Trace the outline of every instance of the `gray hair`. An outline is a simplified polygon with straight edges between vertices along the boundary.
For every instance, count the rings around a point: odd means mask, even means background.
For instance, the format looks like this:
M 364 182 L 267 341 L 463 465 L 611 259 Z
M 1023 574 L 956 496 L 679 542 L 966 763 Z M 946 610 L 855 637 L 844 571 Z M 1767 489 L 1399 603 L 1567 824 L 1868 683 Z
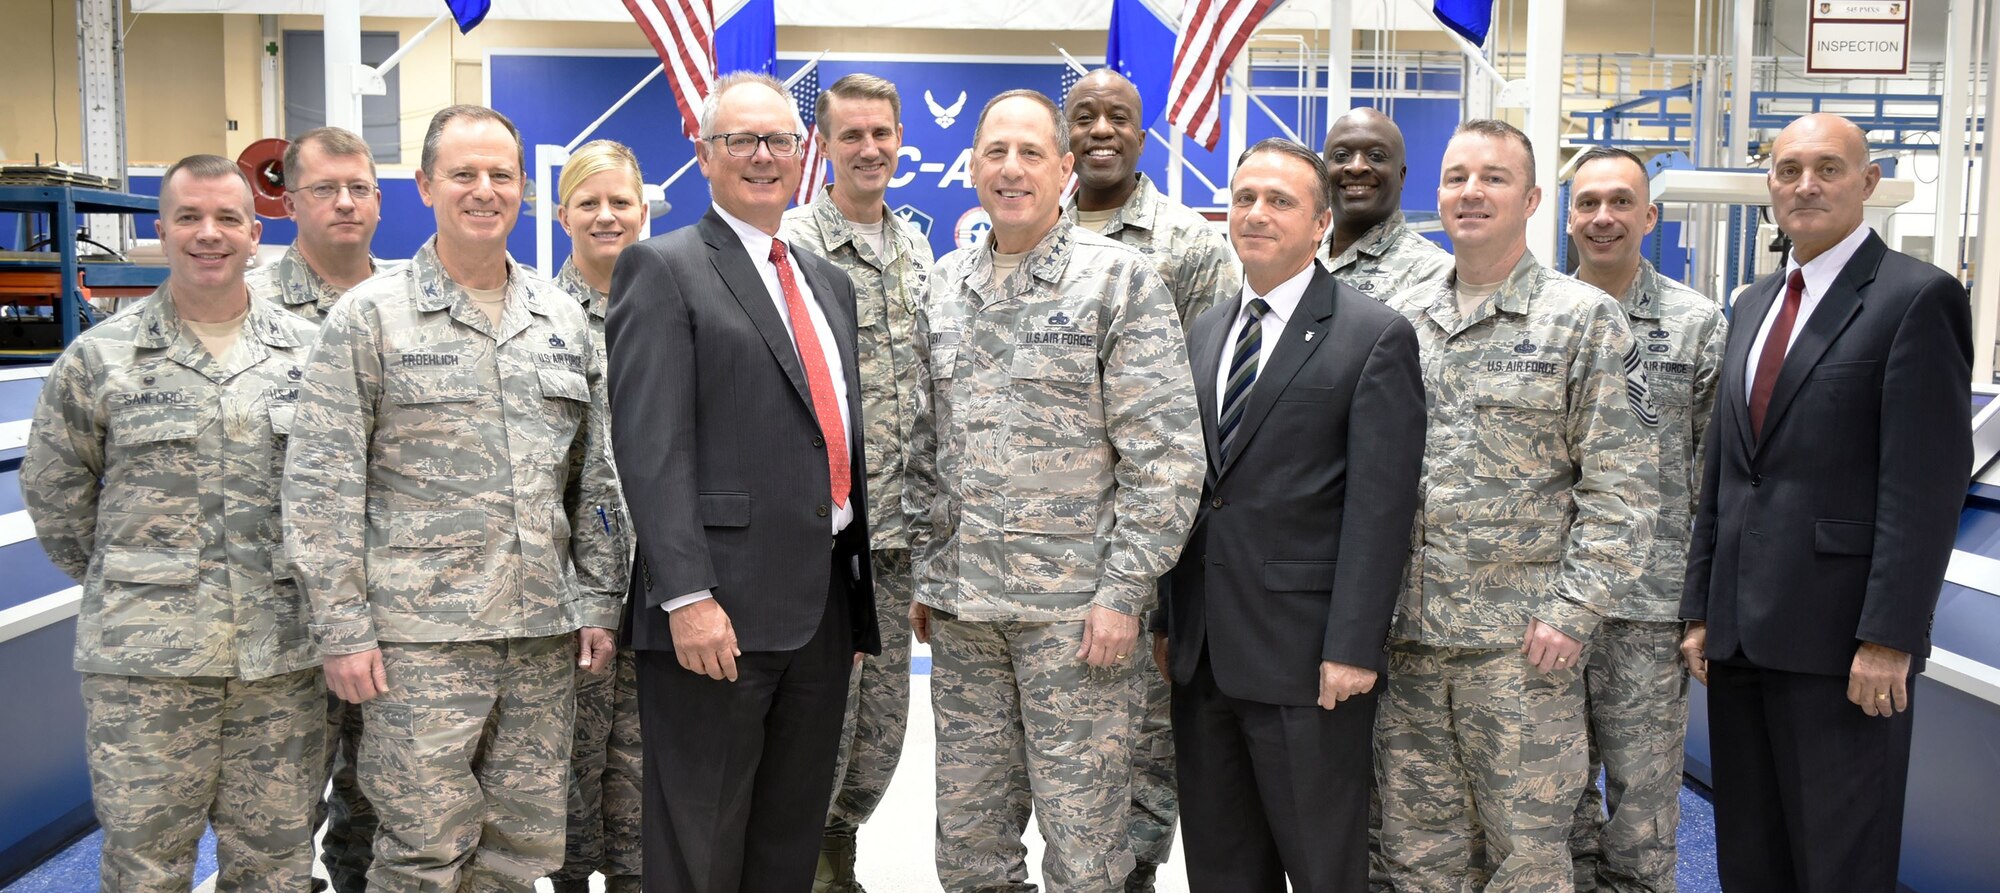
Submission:
M 736 71 L 725 74 L 718 78 L 703 101 L 699 117 L 700 136 L 705 139 L 715 134 L 715 127 L 721 101 L 725 93 L 737 87 L 749 84 L 759 84 L 767 87 L 790 103 L 791 95 L 783 83 L 770 75 L 753 71 Z M 795 131 L 805 137 L 803 121 L 799 115 L 795 104 L 791 104 Z
M 1069 154 L 1071 150 L 1069 127 L 1065 121 L 1061 108 L 1043 93 L 1030 89 L 1014 89 L 1003 92 L 992 99 L 982 108 L 975 127 L 974 144 L 976 148 L 985 122 L 991 111 L 1001 102 L 1015 98 L 1027 98 L 1044 107 L 1048 113 L 1055 138 L 1056 152 L 1058 156 Z

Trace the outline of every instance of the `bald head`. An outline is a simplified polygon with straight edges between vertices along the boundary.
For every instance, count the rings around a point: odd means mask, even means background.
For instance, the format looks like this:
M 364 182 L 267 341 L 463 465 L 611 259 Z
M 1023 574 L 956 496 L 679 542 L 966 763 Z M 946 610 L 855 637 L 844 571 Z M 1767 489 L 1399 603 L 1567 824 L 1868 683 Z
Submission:
M 1880 168 L 1869 161 L 1866 134 L 1854 123 L 1836 114 L 1818 113 L 1799 118 L 1783 130 L 1773 144 L 1771 169 L 1767 179 L 1775 220 L 1793 242 L 1793 257 L 1803 264 L 1836 245 L 1862 225 L 1864 206 L 1880 179 Z
M 1330 253 L 1338 255 L 1332 248 L 1342 248 L 1394 214 L 1400 207 L 1404 180 L 1407 174 L 1405 141 L 1399 128 L 1391 118 L 1372 107 L 1353 108 L 1335 120 L 1327 134 L 1322 154 L 1332 180 L 1333 218 Z
M 1073 86 L 1068 95 L 1065 105 L 1065 110 L 1073 109 L 1077 104 L 1080 97 L 1098 91 L 1114 91 L 1121 94 L 1128 94 L 1132 105 L 1135 110 L 1140 106 L 1137 87 L 1121 73 L 1109 68 L 1101 68 L 1086 73 Z
M 1124 75 L 1109 69 L 1098 69 L 1083 76 L 1071 89 L 1065 101 L 1064 115 L 1070 144 L 1076 154 L 1076 173 L 1079 180 L 1078 207 L 1085 210 L 1104 210 L 1123 206 L 1136 187 L 1135 171 L 1144 146 L 1144 117 L 1141 98 L 1136 87 Z

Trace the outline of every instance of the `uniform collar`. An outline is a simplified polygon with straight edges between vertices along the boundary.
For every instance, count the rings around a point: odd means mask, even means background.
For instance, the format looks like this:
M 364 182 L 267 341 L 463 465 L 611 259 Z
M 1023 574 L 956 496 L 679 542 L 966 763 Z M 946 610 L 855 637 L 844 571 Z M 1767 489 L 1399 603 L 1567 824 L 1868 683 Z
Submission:
M 1106 223 L 1100 234 L 1108 237 L 1121 229 L 1128 227 L 1150 231 L 1154 231 L 1160 203 L 1157 197 L 1157 191 L 1144 173 L 1135 173 L 1137 180 L 1134 190 L 1127 200 Z M 1074 223 L 1078 209 L 1076 195 L 1072 194 L 1066 203 L 1064 217 L 1065 222 Z
M 986 299 L 1001 299 L 1019 296 L 1029 291 L 1035 278 L 1055 286 L 1059 282 L 1073 252 L 1075 225 L 1063 215 L 1029 252 L 1014 275 L 1005 283 L 993 283 L 993 238 L 990 231 L 974 248 L 972 264 L 966 281 L 973 287 L 973 291 Z
M 1521 316 L 1527 312 L 1533 295 L 1540 290 L 1544 276 L 1543 269 L 1531 251 L 1526 251 L 1495 294 L 1489 298 L 1466 319 L 1460 319 L 1456 298 L 1457 269 L 1432 287 L 1430 300 L 1425 313 L 1449 333 L 1454 335 L 1500 312 Z
M 148 349 L 168 348 L 185 341 L 197 350 L 201 349 L 197 339 L 183 326 L 170 296 L 170 285 L 164 283 L 150 295 L 137 311 L 136 330 L 133 340 L 135 346 Z M 253 297 L 244 324 L 246 332 L 252 339 L 272 347 L 292 348 L 304 345 L 299 337 L 280 323 L 276 306 Z
M 1642 257 L 1632 282 L 1619 300 L 1629 317 L 1653 320 L 1662 319 L 1662 311 L 1659 305 L 1659 297 L 1664 290 L 1660 275 L 1650 263 Z
M 888 257 L 875 258 L 874 244 L 858 237 L 851 224 L 831 198 L 831 185 L 822 186 L 819 194 L 809 207 L 821 231 L 826 249 L 831 252 L 843 244 L 851 244 L 862 259 L 873 264 L 879 269 L 887 269 L 901 253 L 899 220 L 883 204 L 884 242 Z
M 426 241 L 410 262 L 410 268 L 417 281 L 418 290 L 415 302 L 418 310 L 427 312 L 450 308 L 459 303 L 470 301 L 469 293 L 459 284 L 450 278 L 436 252 L 436 235 Z M 510 306 L 518 299 L 524 308 L 537 315 L 546 315 L 547 311 L 536 292 L 528 286 L 524 272 L 508 254 L 505 260 L 507 268 L 508 298 Z
M 565 261 L 554 281 L 555 285 L 566 293 L 578 300 L 593 317 L 601 319 L 605 317 L 608 305 L 608 294 L 594 289 L 583 277 L 572 256 Z

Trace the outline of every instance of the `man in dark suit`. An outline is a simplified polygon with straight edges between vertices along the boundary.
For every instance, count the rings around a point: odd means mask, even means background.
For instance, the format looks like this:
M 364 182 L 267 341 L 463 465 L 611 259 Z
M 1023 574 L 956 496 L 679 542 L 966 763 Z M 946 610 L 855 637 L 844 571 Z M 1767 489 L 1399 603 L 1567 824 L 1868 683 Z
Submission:
M 1786 269 L 1746 290 L 1736 305 L 1708 447 L 1681 614 L 1690 624 L 1681 648 L 1694 674 L 1708 685 L 1719 866 L 1724 889 L 1764 893 L 1895 890 L 1912 722 L 1913 678 L 1929 648 L 1929 628 L 1962 506 L 1971 458 L 1969 426 L 1970 326 L 1966 289 L 1939 269 L 1891 250 L 1863 222 L 1863 204 L 1880 179 L 1860 129 L 1839 116 L 1815 114 L 1791 123 L 1775 141 L 1768 182 L 1775 219 L 1793 243 Z
M 720 79 L 702 109 L 698 159 L 715 201 L 700 223 L 632 246 L 616 263 L 607 325 L 614 448 L 637 536 L 639 562 L 624 630 L 637 654 L 644 760 L 644 887 L 656 893 L 796 893 L 810 888 L 830 792 L 852 654 L 879 650 L 865 521 L 852 286 L 836 267 L 773 238 L 802 174 L 800 120 L 782 85 L 767 77 L 739 72 Z
M 1190 890 L 1285 893 L 1333 893 L 1367 889 L 1367 822 L 1377 681 L 1385 666 L 1384 644 L 1407 560 L 1424 448 L 1425 400 L 1416 332 L 1403 316 L 1336 279 L 1313 260 L 1331 219 L 1329 175 L 1319 155 L 1296 143 L 1271 138 L 1246 151 L 1233 178 L 1228 227 L 1245 272 L 1243 294 L 1198 316 L 1188 338 L 1210 461 L 1192 537 L 1164 584 L 1155 656 L 1172 681 L 1173 723 Z

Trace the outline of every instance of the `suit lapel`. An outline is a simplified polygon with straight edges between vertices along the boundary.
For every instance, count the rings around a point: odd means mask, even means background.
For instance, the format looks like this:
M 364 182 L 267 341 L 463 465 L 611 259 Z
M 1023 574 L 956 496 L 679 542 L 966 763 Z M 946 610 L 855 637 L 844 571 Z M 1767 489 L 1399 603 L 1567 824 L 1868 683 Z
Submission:
M 711 210 L 701 219 L 702 234 L 711 251 L 711 261 L 718 275 L 755 326 L 802 401 L 811 407 L 811 396 L 790 335 L 762 283 L 761 275 L 732 229 Z
M 1860 290 L 1873 281 L 1886 245 L 1871 233 L 1849 260 L 1811 314 L 1786 355 L 1766 411 L 1764 426 L 1767 431 L 1774 431 L 1814 366 L 1861 309 Z M 1759 446 L 1770 441 L 1769 437 L 1760 438 Z
M 1743 294 L 1733 309 L 1731 323 L 1743 332 L 1741 337 L 1731 337 L 1725 358 L 1721 399 L 1733 418 L 1743 455 L 1748 456 L 1755 452 L 1755 442 L 1748 413 L 1745 392 L 1750 385 L 1748 378 L 1750 371 L 1749 355 L 1758 331 L 1781 287 L 1785 277 L 1782 271 L 1770 276 Z
M 1218 473 L 1218 477 L 1226 475 L 1254 437 L 1258 429 L 1294 376 L 1327 339 L 1325 335 L 1333 310 L 1334 291 L 1332 275 L 1322 267 L 1315 265 L 1315 271 L 1300 301 L 1252 386 L 1240 425 L 1234 450 Z
M 1216 475 L 1215 457 L 1219 455 L 1219 446 L 1216 436 L 1218 428 L 1218 410 L 1215 393 L 1220 359 L 1231 324 L 1240 310 L 1240 298 L 1232 296 L 1228 301 L 1218 304 L 1214 311 L 1197 318 L 1194 341 L 1189 345 L 1192 352 L 1192 368 L 1206 449 L 1208 476 L 1212 482 Z

